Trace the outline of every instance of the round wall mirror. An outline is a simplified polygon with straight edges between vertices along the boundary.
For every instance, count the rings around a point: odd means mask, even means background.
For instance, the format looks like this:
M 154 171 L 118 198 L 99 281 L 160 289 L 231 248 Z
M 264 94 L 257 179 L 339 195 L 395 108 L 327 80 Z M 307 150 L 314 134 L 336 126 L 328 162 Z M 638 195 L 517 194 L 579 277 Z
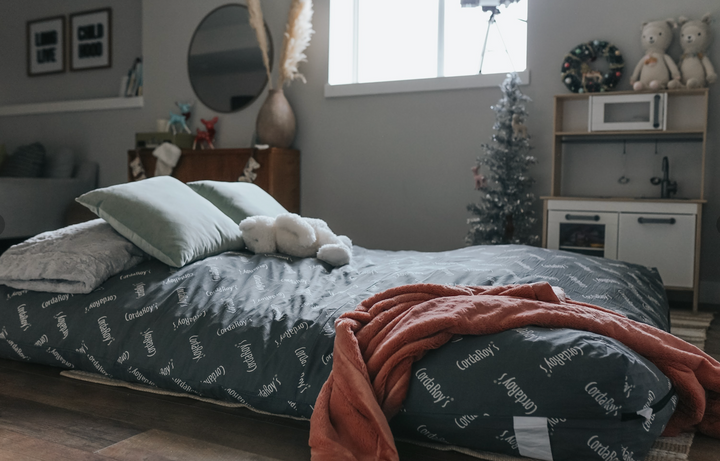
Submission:
M 198 99 L 209 108 L 217 112 L 226 113 L 238 111 L 249 105 L 260 95 L 268 80 L 261 53 L 255 33 L 249 23 L 249 14 L 246 5 L 230 4 L 218 8 L 209 13 L 200 23 L 194 33 L 188 53 L 188 72 L 191 84 Z M 273 62 L 272 54 L 273 50 L 271 38 L 266 24 L 269 60 Z

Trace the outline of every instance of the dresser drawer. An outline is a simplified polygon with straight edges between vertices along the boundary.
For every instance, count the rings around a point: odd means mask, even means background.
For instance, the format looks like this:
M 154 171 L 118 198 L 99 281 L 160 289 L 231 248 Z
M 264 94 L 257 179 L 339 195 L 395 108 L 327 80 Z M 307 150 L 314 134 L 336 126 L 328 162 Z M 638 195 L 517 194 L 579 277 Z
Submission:
M 630 213 L 621 213 L 619 220 L 618 260 L 621 260 L 657 268 L 666 286 L 688 288 L 693 288 L 695 248 L 695 236 L 696 216 L 680 214 Z

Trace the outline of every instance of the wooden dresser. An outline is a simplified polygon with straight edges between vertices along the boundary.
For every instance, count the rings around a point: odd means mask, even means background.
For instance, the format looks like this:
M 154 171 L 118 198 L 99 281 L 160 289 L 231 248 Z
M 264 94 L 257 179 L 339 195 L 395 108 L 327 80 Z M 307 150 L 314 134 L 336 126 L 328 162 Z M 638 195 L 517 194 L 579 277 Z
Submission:
M 300 213 L 300 152 L 292 149 L 272 148 L 262 150 L 247 148 L 231 149 L 182 150 L 182 156 L 173 171 L 172 176 L 183 182 L 210 180 L 235 182 L 243 174 L 243 170 L 251 154 L 261 166 L 255 172 L 257 176 L 254 183 L 269 193 L 287 210 L 294 213 Z M 139 154 L 148 178 L 154 176 L 156 159 L 152 154 L 153 149 L 139 149 Z M 136 156 L 138 151 L 131 149 L 128 153 L 128 163 Z M 131 170 L 128 166 L 128 180 L 133 181 Z

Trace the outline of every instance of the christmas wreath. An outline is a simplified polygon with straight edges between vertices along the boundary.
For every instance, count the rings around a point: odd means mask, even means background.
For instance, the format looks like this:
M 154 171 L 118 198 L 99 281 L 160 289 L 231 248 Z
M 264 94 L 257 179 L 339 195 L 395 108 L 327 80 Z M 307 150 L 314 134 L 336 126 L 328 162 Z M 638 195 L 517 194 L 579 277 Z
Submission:
M 578 45 L 565 56 L 562 66 L 562 79 L 568 89 L 575 93 L 592 92 L 603 92 L 614 88 L 620 80 L 624 66 L 624 60 L 620 51 L 613 45 L 605 41 L 596 40 Z M 603 57 L 607 62 L 609 70 L 603 73 L 590 67 L 590 63 L 595 62 L 598 57 Z

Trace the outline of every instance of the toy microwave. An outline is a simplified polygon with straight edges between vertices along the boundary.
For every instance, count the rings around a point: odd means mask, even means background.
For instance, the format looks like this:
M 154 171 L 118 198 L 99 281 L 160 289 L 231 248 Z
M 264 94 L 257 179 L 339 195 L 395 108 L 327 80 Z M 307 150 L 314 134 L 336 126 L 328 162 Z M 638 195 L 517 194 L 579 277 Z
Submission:
M 640 130 L 657 130 L 662 131 L 666 130 L 667 94 L 663 93 L 641 93 L 643 94 L 589 96 L 589 119 L 588 123 L 589 131 L 617 131 Z

